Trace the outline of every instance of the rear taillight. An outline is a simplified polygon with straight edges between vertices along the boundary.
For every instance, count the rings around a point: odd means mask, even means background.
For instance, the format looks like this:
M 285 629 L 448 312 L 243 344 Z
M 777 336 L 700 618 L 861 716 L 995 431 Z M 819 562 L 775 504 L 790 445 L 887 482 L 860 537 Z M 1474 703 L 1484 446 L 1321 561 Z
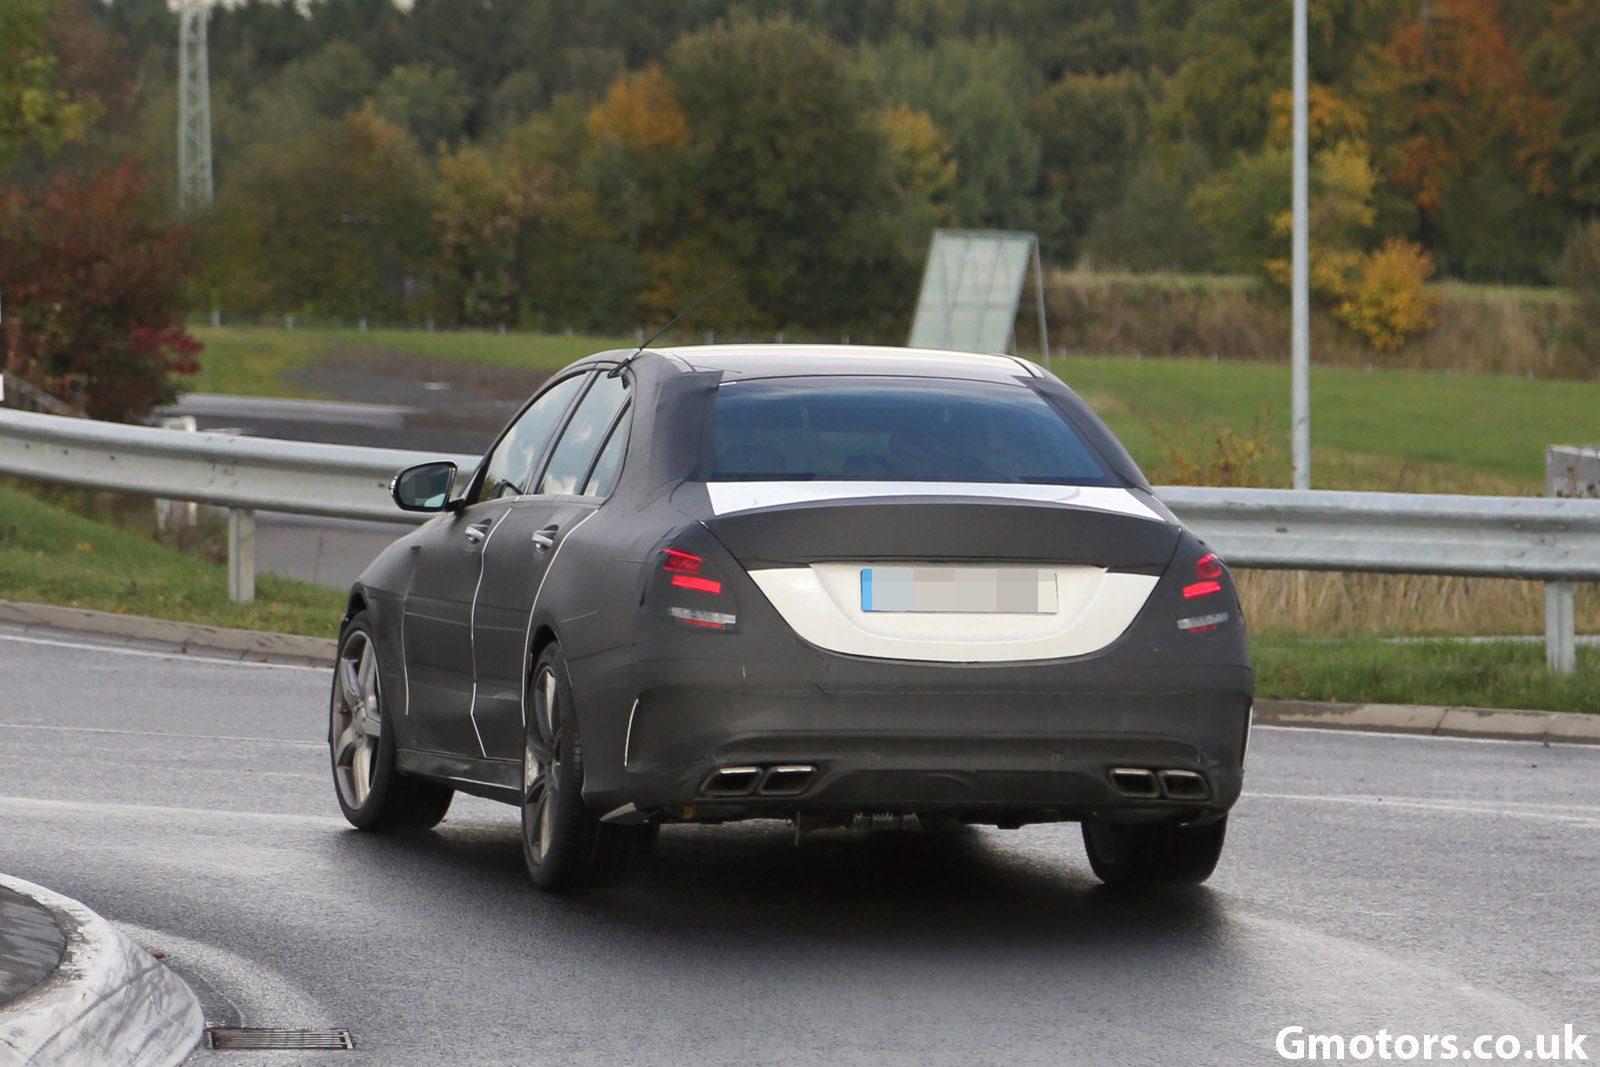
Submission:
M 1182 595 L 1187 600 L 1208 597 L 1223 592 L 1223 586 L 1220 580 L 1225 572 L 1224 563 L 1213 553 L 1207 553 L 1194 563 L 1195 581 L 1182 587 Z M 1190 633 L 1201 633 L 1217 629 L 1230 618 L 1228 612 L 1212 612 L 1208 614 L 1178 619 L 1176 627 Z
M 1220 559 L 1213 553 L 1209 553 L 1194 563 L 1194 572 L 1198 581 L 1184 586 L 1182 592 L 1187 600 L 1219 593 L 1223 588 L 1219 580 L 1225 571 Z
M 699 629 L 730 630 L 737 624 L 736 606 L 730 593 L 725 595 L 723 581 L 702 573 L 707 569 L 703 556 L 677 547 L 666 547 L 662 552 L 657 571 L 666 579 L 666 615 L 679 624 Z

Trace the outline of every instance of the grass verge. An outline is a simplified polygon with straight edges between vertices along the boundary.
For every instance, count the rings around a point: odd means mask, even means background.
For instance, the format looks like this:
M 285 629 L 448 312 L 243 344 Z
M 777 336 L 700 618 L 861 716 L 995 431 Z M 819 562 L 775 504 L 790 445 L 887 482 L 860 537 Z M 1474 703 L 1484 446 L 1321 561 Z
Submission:
M 183 388 L 191 392 L 257 396 L 308 396 L 292 381 L 292 372 L 340 352 L 379 350 L 404 353 L 456 363 L 551 371 L 597 351 L 630 346 L 628 338 L 579 335 L 501 334 L 483 331 L 285 329 L 269 327 L 193 327 L 191 332 L 205 344 L 200 373 L 181 382 Z
M 1393 473 L 1429 467 L 1453 483 L 1484 476 L 1496 484 L 1477 491 L 1542 490 L 1544 448 L 1551 443 L 1590 443 L 1595 439 L 1600 383 L 1317 366 L 1312 373 L 1313 483 L 1323 487 L 1388 489 Z M 1161 433 L 1183 420 L 1197 430 L 1226 426 L 1244 434 L 1269 421 L 1274 454 L 1263 467 L 1272 483 L 1288 484 L 1289 374 L 1286 366 L 1221 361 L 1073 357 L 1053 361 L 1053 369 L 1099 411 L 1143 465 L 1156 465 L 1162 453 Z M 206 345 L 200 374 L 182 384 L 193 391 L 266 396 L 301 395 L 286 374 L 343 350 L 397 351 L 455 363 L 551 370 L 598 350 L 629 346 L 630 339 L 615 337 L 382 330 L 286 330 L 268 327 L 197 327 L 194 332 Z M 1384 468 L 1383 484 L 1369 484 L 1373 460 Z M 1406 484 L 1408 491 L 1427 491 L 1424 485 Z
M 258 578 L 258 601 L 245 606 L 227 600 L 225 569 L 143 536 L 55 507 L 20 489 L 0 485 L 0 597 L 221 626 L 333 638 L 345 602 L 340 592 L 266 574 Z M 1542 646 L 1535 643 L 1468 644 L 1450 641 L 1392 643 L 1364 636 L 1320 640 L 1273 631 L 1254 638 L 1259 696 L 1355 702 L 1442 704 L 1600 712 L 1600 650 L 1580 649 L 1578 674 L 1568 679 L 1544 669 Z
M 1545 447 L 1551 444 L 1589 444 L 1597 435 L 1600 383 L 1316 366 L 1311 373 L 1313 484 L 1328 487 L 1318 469 L 1349 455 L 1377 457 L 1402 464 L 1425 465 L 1495 476 L 1525 485 L 1530 493 L 1543 489 Z M 1267 471 L 1279 485 L 1288 483 L 1290 373 L 1286 366 L 1188 360 L 1132 360 L 1124 358 L 1071 358 L 1054 360 L 1052 369 L 1096 408 L 1142 464 L 1161 454 L 1159 430 L 1185 420 L 1193 426 L 1224 425 L 1246 433 L 1261 419 L 1270 418 L 1277 462 Z
M 345 604 L 342 594 L 308 583 L 268 575 L 258 576 L 256 602 L 240 605 L 228 600 L 226 569 L 139 534 L 104 524 L 50 505 L 19 489 L 0 486 L 0 598 L 54 604 L 212 625 L 333 638 Z
M 1567 677 L 1547 670 L 1541 642 L 1427 640 L 1396 642 L 1370 636 L 1322 639 L 1278 632 L 1255 635 L 1251 643 L 1256 672 L 1256 697 L 1361 703 L 1414 704 L 1600 713 L 1600 649 L 1579 648 L 1577 673 Z

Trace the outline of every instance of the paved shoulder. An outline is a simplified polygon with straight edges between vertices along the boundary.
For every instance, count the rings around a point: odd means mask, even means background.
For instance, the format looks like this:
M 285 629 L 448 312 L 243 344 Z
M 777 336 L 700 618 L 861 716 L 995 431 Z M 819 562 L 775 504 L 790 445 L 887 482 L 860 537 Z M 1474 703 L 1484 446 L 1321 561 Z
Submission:
M 78 1064 L 116 1064 L 131 1067 L 174 1067 L 197 1046 L 205 1026 L 199 1002 L 187 985 L 160 962 L 81 903 L 21 879 L 0 875 L 0 917 L 5 923 L 0 941 L 0 1059 L 25 1067 L 67 1067 Z

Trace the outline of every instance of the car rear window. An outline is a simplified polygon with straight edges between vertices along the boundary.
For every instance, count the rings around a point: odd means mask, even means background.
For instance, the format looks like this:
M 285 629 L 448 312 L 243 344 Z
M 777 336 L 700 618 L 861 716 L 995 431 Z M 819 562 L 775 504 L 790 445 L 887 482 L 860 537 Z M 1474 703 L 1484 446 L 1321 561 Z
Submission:
M 997 482 L 1086 485 L 1117 485 L 1056 409 L 1024 386 L 982 381 L 891 377 L 815 376 L 727 382 L 719 388 L 713 414 L 714 481 L 850 480 L 865 481 Z

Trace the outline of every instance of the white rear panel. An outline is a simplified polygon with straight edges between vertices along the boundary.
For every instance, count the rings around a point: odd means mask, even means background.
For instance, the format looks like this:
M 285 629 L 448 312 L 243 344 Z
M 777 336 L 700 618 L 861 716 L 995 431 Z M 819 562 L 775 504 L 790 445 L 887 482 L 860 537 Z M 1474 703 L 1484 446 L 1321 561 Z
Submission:
M 1126 631 L 1144 605 L 1158 580 L 1154 576 L 1111 572 L 1099 567 L 1072 566 L 1041 569 L 1041 578 L 1053 574 L 1053 611 L 1016 612 L 862 611 L 862 568 L 903 568 L 907 564 L 859 562 L 750 570 L 749 574 L 790 627 L 809 643 L 834 652 L 890 659 L 955 662 L 997 662 L 1054 659 L 1086 655 L 1107 647 Z M 1041 593 L 1040 607 L 1048 603 Z

